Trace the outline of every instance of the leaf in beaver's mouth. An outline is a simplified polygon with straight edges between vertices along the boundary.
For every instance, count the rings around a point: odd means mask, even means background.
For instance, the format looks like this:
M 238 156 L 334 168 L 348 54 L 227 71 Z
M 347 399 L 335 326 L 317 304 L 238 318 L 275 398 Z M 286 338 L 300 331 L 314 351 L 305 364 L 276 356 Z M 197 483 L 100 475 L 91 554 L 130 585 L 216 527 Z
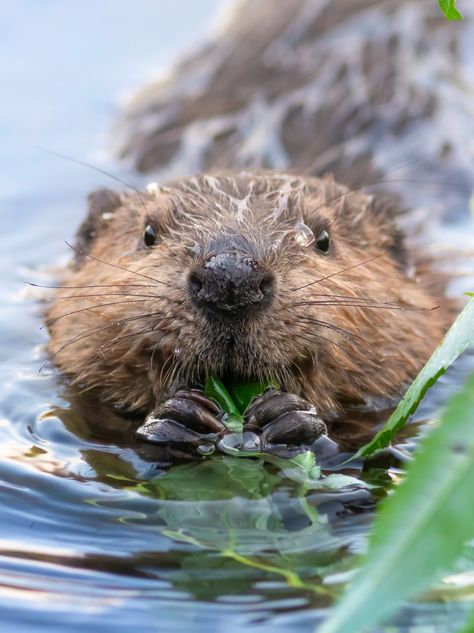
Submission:
M 207 397 L 215 401 L 226 413 L 226 418 L 222 421 L 228 429 L 233 433 L 242 433 L 244 421 L 243 415 L 253 399 L 259 396 L 269 387 L 276 386 L 272 383 L 257 381 L 246 381 L 235 379 L 226 386 L 219 378 L 212 376 L 207 379 L 204 390 Z
M 243 429 L 244 419 L 241 412 L 221 380 L 214 376 L 208 378 L 206 382 L 204 391 L 206 396 L 217 403 L 224 411 L 226 415 L 223 421 L 228 430 L 234 433 L 242 433 Z

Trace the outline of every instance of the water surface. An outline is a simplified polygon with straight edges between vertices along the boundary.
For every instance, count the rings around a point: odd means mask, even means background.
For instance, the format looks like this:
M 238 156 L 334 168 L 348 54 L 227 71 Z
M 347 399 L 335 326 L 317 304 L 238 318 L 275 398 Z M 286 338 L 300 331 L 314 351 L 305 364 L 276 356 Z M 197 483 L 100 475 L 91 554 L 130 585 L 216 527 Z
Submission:
M 151 0 L 68 3 L 24 0 L 3 5 L 0 13 L 1 45 L 0 81 L 2 88 L 0 126 L 2 139 L 0 180 L 2 293 L 0 365 L 0 623 L 17 631 L 130 631 L 311 631 L 350 576 L 358 553 L 364 551 L 376 501 L 383 496 L 391 480 L 386 470 L 374 466 L 356 475 L 362 482 L 336 491 L 327 487 L 309 494 L 305 505 L 298 498 L 299 486 L 275 467 L 225 458 L 204 464 L 184 466 L 168 473 L 159 467 L 152 447 L 139 447 L 125 428 L 119 436 L 104 432 L 98 412 L 93 425 L 67 400 L 56 375 L 48 366 L 41 373 L 46 335 L 41 327 L 41 304 L 24 282 L 49 283 L 55 278 L 53 268 L 70 256 L 64 242 L 70 239 L 84 212 L 86 194 L 97 186 L 112 186 L 105 176 L 39 151 L 38 146 L 61 152 L 125 175 L 126 171 L 108 151 L 108 136 L 125 94 L 151 78 L 156 69 L 204 34 L 220 0 L 156 4 Z M 407 607 L 397 619 L 398 631 L 451 632 L 461 623 L 466 605 L 459 602 L 425 602 Z M 472 359 L 464 358 L 442 379 L 418 414 L 420 421 L 436 417 L 439 408 L 474 367 Z M 466 244 L 471 225 L 467 214 L 450 229 L 450 240 Z M 468 554 L 459 564 L 459 571 L 473 570 Z M 474 587 L 463 576 L 467 595 L 474 595 Z M 364 482 L 373 484 L 369 493 Z

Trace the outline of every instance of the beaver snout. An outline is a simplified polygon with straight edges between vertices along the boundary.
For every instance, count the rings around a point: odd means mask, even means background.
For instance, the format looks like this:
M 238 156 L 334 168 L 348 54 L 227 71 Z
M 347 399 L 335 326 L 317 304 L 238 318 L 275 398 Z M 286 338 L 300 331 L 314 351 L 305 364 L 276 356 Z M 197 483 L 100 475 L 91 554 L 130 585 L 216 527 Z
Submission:
M 206 260 L 203 265 L 190 273 L 188 287 L 192 301 L 201 310 L 208 311 L 225 317 L 240 316 L 252 310 L 259 310 L 268 305 L 274 294 L 274 276 L 262 269 L 257 261 L 247 255 L 235 252 L 214 254 Z

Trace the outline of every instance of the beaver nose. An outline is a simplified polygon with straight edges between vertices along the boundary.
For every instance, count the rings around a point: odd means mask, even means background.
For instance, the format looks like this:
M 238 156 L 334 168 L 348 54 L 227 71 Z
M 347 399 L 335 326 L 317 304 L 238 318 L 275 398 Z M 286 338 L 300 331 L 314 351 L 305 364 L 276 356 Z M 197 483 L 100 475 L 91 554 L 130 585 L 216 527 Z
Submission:
M 198 307 L 229 316 L 247 312 L 251 309 L 259 309 L 270 302 L 275 288 L 273 276 L 262 269 L 258 262 L 248 256 L 233 252 L 213 255 L 199 268 L 191 272 L 189 278 L 189 290 L 191 298 Z

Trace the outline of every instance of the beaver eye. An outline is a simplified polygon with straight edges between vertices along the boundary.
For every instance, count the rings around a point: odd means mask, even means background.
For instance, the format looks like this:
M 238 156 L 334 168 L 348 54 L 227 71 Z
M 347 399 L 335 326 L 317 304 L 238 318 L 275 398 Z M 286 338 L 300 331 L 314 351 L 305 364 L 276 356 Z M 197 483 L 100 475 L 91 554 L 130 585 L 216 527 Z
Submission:
M 156 241 L 157 233 L 156 235 L 156 230 L 149 224 L 148 224 L 145 229 L 144 234 L 144 242 L 147 247 L 150 247 L 154 245 Z
M 317 250 L 325 254 L 327 254 L 329 250 L 330 244 L 330 238 L 329 233 L 324 229 L 318 236 L 315 243 L 315 246 Z

